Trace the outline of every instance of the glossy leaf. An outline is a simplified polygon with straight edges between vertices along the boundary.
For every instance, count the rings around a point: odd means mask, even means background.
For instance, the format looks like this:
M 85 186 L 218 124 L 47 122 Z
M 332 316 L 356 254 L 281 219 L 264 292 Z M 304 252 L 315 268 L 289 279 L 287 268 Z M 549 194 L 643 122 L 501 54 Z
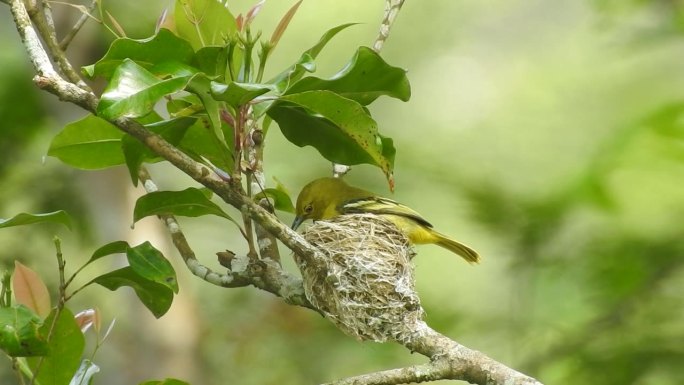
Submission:
M 395 151 L 391 141 L 379 135 L 376 123 L 359 103 L 325 90 L 323 91 L 309 91 L 297 94 L 283 96 L 268 111 L 269 116 L 275 120 L 286 138 L 294 144 L 301 147 L 309 145 L 317 149 L 324 158 L 336 163 L 351 165 L 364 163 L 373 164 L 381 168 L 392 185 L 392 173 Z
M 224 80 L 223 75 L 224 77 L 227 66 L 228 52 L 227 47 L 219 46 L 212 46 L 208 47 L 204 47 L 197 51 L 193 57 L 192 61 L 192 65 L 210 77 L 219 77 L 220 80 Z
M 12 279 L 12 285 L 16 302 L 25 306 L 42 318 L 47 317 L 51 310 L 51 302 L 49 293 L 46 285 L 37 273 L 33 270 L 24 265 L 18 261 L 15 261 L 15 267 Z
M 180 37 L 188 40 L 194 49 L 198 50 L 203 47 L 217 45 L 222 45 L 226 39 L 236 32 L 236 25 L 235 18 L 221 1 L 213 0 L 176 0 L 175 5 L 175 13 L 176 31 Z
M 227 143 L 221 142 L 216 136 L 207 119 L 200 119 L 188 129 L 179 146 L 182 150 L 192 156 L 197 160 L 201 160 L 201 157 L 208 159 L 211 163 L 225 171 L 230 172 L 233 168 L 232 147 L 233 149 L 233 134 L 232 127 L 225 124 L 220 125 Z
M 121 139 L 124 134 L 110 123 L 96 116 L 90 114 L 84 118 L 69 124 L 53 138 L 48 151 L 48 155 L 59 159 L 70 166 L 82 169 L 100 169 L 122 164 L 125 160 L 121 148 Z
M 262 84 L 241 83 L 231 82 L 229 84 L 225 84 L 217 82 L 211 82 L 211 92 L 214 99 L 224 101 L 233 107 L 237 108 L 249 102 L 255 98 L 270 91 L 273 87 Z
M 131 60 L 125 59 L 121 65 L 115 71 L 110 82 L 102 95 L 100 102 L 97 108 L 98 115 L 108 120 L 124 117 L 135 118 L 144 116 L 152 112 L 154 106 L 160 99 L 169 94 L 175 93 L 184 89 L 190 80 L 189 76 L 165 79 L 163 80 L 156 77 L 150 72 Z
M 146 279 L 137 274 L 130 266 L 127 266 L 95 278 L 91 283 L 96 283 L 112 291 L 125 286 L 131 287 L 144 305 L 158 318 L 164 315 L 170 307 L 173 299 L 173 291 L 166 286 Z
M 194 188 L 188 188 L 181 191 L 161 191 L 149 193 L 144 195 L 137 200 L 134 210 L 134 221 L 137 221 L 147 216 L 156 215 L 174 215 L 192 217 L 196 217 L 206 215 L 215 215 L 229 219 L 231 218 L 221 208 L 210 200 L 201 190 Z
M 346 23 L 348 24 L 343 24 L 326 31 L 315 45 L 306 50 L 300 57 L 297 62 L 287 69 L 268 81 L 269 84 L 274 84 L 279 90 L 283 91 L 293 83 L 298 80 L 307 72 L 311 72 L 315 71 L 315 65 L 313 62 L 318 55 L 331 39 L 339 32 L 358 23 Z
M 179 289 L 175 271 L 169 261 L 163 255 L 160 251 L 155 248 L 147 241 L 137 246 L 127 249 L 126 253 L 128 261 L 131 267 L 137 274 L 146 279 L 165 286 L 172 290 L 176 294 Z
M 116 254 L 124 254 L 129 247 L 128 243 L 124 241 L 115 241 L 104 245 L 94 251 L 91 257 L 86 264 L 87 265 L 99 259 L 109 255 Z
M 113 42 L 105 56 L 93 65 L 84 67 L 84 72 L 91 77 L 100 76 L 110 79 L 117 67 L 121 65 L 125 59 L 129 59 L 148 69 L 157 64 L 165 62 L 176 62 L 189 64 L 194 54 L 193 50 L 190 43 L 165 29 L 161 29 L 157 34 L 149 38 L 141 39 L 119 38 Z
M 267 188 L 260 193 L 255 195 L 255 200 L 259 200 L 265 197 L 270 198 L 273 203 L 274 208 L 278 210 L 290 213 L 294 213 L 295 209 L 292 201 L 288 193 L 281 189 L 275 188 Z
M 70 216 L 62 210 L 52 212 L 35 214 L 21 213 L 7 219 L 0 218 L 0 228 L 4 228 L 25 225 L 40 223 L 54 223 L 61 224 L 70 229 L 72 228 L 72 222 Z
M 17 357 L 44 356 L 48 351 L 48 346 L 45 338 L 46 334 L 41 333 L 40 328 L 42 324 L 42 320 L 34 313 L 23 305 L 19 305 L 11 307 L 0 307 L 0 349 L 10 356 Z
M 190 65 L 178 62 L 172 61 L 165 61 L 152 66 L 148 69 L 150 73 L 157 77 L 161 79 L 170 78 L 189 77 L 201 73 L 198 69 Z
M 384 95 L 407 101 L 410 97 L 410 86 L 405 70 L 388 65 L 378 54 L 368 47 L 360 47 L 349 63 L 339 72 L 330 79 L 325 80 L 315 77 L 305 77 L 294 84 L 287 90 L 286 94 L 292 94 L 312 90 L 330 90 L 346 98 L 354 100 L 363 105 L 368 105 L 380 96 Z
M 80 366 L 81 357 L 83 353 L 85 344 L 85 339 L 72 313 L 68 308 L 64 308 L 58 313 L 54 310 L 41 326 L 41 333 L 45 335 L 50 334 L 49 347 L 49 352 L 43 359 L 36 377 L 38 383 L 42 385 L 64 385 L 68 384 Z M 35 372 L 40 359 L 34 358 L 28 362 Z M 53 320 L 56 316 L 57 318 L 53 328 Z
M 188 85 L 188 91 L 194 93 L 201 101 L 203 105 L 214 133 L 219 140 L 223 142 L 225 141 L 225 137 L 221 129 L 220 108 L 219 104 L 213 96 L 211 92 L 211 80 L 201 73 L 191 79 Z
M 121 144 L 128 170 L 134 185 L 137 186 L 139 168 L 145 162 L 155 162 L 162 159 L 155 154 L 138 140 L 126 134 L 122 139 Z M 178 145 L 189 127 L 197 121 L 196 117 L 181 117 L 151 124 L 144 126 L 149 130 L 158 134 L 168 142 L 174 145 Z

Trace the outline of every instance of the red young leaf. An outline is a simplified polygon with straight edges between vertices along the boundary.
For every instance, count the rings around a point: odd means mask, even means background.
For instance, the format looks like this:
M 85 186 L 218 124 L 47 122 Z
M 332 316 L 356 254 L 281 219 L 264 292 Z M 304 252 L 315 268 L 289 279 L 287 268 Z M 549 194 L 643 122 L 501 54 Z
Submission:
M 293 7 L 291 7 L 281 20 L 274 31 L 270 41 L 271 46 L 275 47 L 285 31 L 296 12 L 302 1 L 303 0 L 299 0 Z
M 93 326 L 97 334 L 99 331 L 99 315 L 96 309 L 87 309 L 78 313 L 74 316 L 77 323 L 83 334 L 92 326 Z
M 246 15 L 244 24 L 247 28 L 248 27 L 259 12 L 265 3 L 266 0 L 259 0 L 248 12 Z
M 50 297 L 46 286 L 37 273 L 19 262 L 15 260 L 15 269 L 13 275 L 13 289 L 17 303 L 22 304 L 36 313 L 39 317 L 44 318 L 50 313 L 51 309 Z
M 242 31 L 243 27 L 243 24 L 244 20 L 242 14 L 239 14 L 236 18 L 236 28 L 238 31 Z

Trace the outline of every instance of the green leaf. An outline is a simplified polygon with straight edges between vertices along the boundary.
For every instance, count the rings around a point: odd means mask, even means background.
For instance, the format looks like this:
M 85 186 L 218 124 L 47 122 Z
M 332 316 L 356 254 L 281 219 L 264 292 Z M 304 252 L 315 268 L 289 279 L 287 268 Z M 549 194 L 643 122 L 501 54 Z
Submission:
M 223 45 L 224 41 L 236 32 L 236 25 L 235 18 L 221 1 L 213 0 L 176 0 L 175 7 L 175 16 L 176 30 L 179 36 L 189 41 L 194 49 L 198 50 L 203 47 L 217 45 Z
M 37 314 L 39 317 L 44 318 L 48 316 L 51 310 L 51 302 L 49 293 L 46 285 L 37 273 L 33 270 L 22 264 L 18 261 L 15 261 L 15 268 L 12 277 L 12 287 L 14 291 L 14 295 L 17 303 L 25 306 Z
M 410 97 L 410 86 L 405 70 L 388 65 L 378 54 L 368 47 L 360 47 L 351 60 L 344 68 L 330 79 L 326 80 L 315 77 L 306 77 L 293 84 L 285 93 L 290 94 L 313 90 L 330 90 L 346 98 L 354 100 L 363 105 L 368 105 L 380 96 L 384 95 L 407 101 Z
M 163 255 L 160 251 L 155 248 L 147 241 L 137 246 L 127 249 L 126 253 L 131 268 L 140 276 L 148 280 L 165 286 L 172 290 L 175 294 L 179 289 L 175 271 L 169 261 Z
M 215 215 L 229 219 L 232 219 L 221 208 L 210 200 L 201 190 L 194 188 L 188 188 L 181 191 L 161 191 L 149 193 L 144 195 L 137 200 L 134 210 L 134 220 L 135 222 L 147 216 L 156 215 L 174 215 L 192 217 L 196 217 L 206 215 Z
M 23 305 L 19 305 L 11 307 L 0 307 L 0 349 L 12 357 L 43 356 L 47 354 L 48 350 L 48 345 L 45 338 L 46 334 L 42 334 L 40 330 L 42 323 L 41 319 L 34 313 Z
M 211 93 L 214 99 L 226 102 L 233 107 L 237 108 L 249 102 L 255 98 L 270 91 L 273 87 L 268 85 L 260 84 L 246 83 L 230 82 L 229 84 L 225 84 L 217 82 L 211 82 Z
M 84 67 L 84 71 L 89 77 L 101 76 L 107 79 L 111 78 L 116 68 L 122 64 L 125 59 L 129 59 L 148 69 L 160 63 L 167 62 L 189 63 L 193 57 L 194 52 L 189 42 L 175 35 L 171 32 L 165 29 L 161 29 L 157 34 L 149 38 L 137 40 L 128 38 L 119 38 L 113 42 L 105 56 L 93 65 Z
M 142 383 L 138 384 L 141 385 L 190 385 L 190 384 L 184 381 L 175 379 L 167 378 L 168 379 L 160 380 L 156 380 L 146 381 Z
M 40 368 L 37 372 L 37 382 L 43 385 L 67 385 L 78 370 L 85 345 L 85 339 L 72 313 L 68 308 L 64 308 L 58 313 L 55 309 L 45 321 L 41 327 L 41 333 L 46 335 L 50 332 L 49 348 L 49 352 L 42 360 Z M 28 361 L 35 373 L 40 359 L 34 358 Z M 53 320 L 56 316 L 57 318 L 53 328 Z
M 125 161 L 121 148 L 121 139 L 124 134 L 117 128 L 105 120 L 90 114 L 84 118 L 69 124 L 53 138 L 48 151 L 48 155 L 59 159 L 70 166 L 82 169 L 101 169 L 121 164 Z
M 223 81 L 227 67 L 228 51 L 226 47 L 220 46 L 212 46 L 208 47 L 203 47 L 196 52 L 192 60 L 192 65 L 210 77 L 218 77 Z
M 392 142 L 378 133 L 377 124 L 360 104 L 330 91 L 311 91 L 283 96 L 269 109 L 268 114 L 279 126 L 285 137 L 294 144 L 301 147 L 309 145 L 317 149 L 324 158 L 336 163 L 351 165 L 366 163 L 381 167 L 392 187 L 393 181 L 392 172 L 395 152 Z
M 212 127 L 214 133 L 220 141 L 225 142 L 225 136 L 221 129 L 220 108 L 219 104 L 213 96 L 211 92 L 211 80 L 201 73 L 192 78 L 188 85 L 188 91 L 194 93 L 201 100 Z
M 154 162 L 163 160 L 139 141 L 129 135 L 125 135 L 121 140 L 122 149 L 129 172 L 134 185 L 137 186 L 138 180 L 138 172 L 143 162 Z M 158 134 L 168 142 L 175 146 L 181 141 L 188 128 L 198 120 L 194 117 L 183 117 L 162 121 L 144 126 L 151 131 Z
M 267 188 L 260 193 L 255 195 L 255 200 L 259 200 L 265 197 L 271 198 L 275 209 L 283 211 L 290 213 L 294 213 L 295 209 L 291 199 L 287 192 L 281 189 L 275 188 Z
M 146 279 L 137 274 L 130 266 L 122 268 L 100 276 L 91 281 L 90 283 L 96 283 L 112 291 L 116 290 L 121 287 L 126 286 L 133 288 L 136 294 L 143 304 L 158 318 L 164 315 L 170 307 L 173 299 L 173 291 L 166 286 Z
M 7 219 L 0 218 L 0 228 L 4 228 L 9 227 L 41 223 L 56 223 L 61 224 L 70 229 L 72 228 L 72 222 L 70 216 L 62 210 L 52 212 L 35 214 L 21 213 Z
M 184 89 L 190 80 L 188 76 L 161 80 L 144 68 L 130 60 L 125 59 L 121 65 L 117 68 L 110 82 L 102 95 L 100 102 L 97 108 L 98 115 L 108 120 L 124 117 L 133 118 L 141 117 L 150 113 L 158 100 L 169 94 L 175 93 Z
M 331 39 L 339 32 L 358 23 L 346 23 L 348 24 L 343 24 L 326 31 L 315 45 L 311 47 L 302 54 L 296 63 L 284 71 L 277 75 L 267 83 L 275 85 L 279 90 L 283 91 L 291 84 L 298 80 L 307 72 L 315 72 L 315 67 L 314 60 Z
M 179 146 L 182 150 L 195 158 L 196 160 L 201 161 L 200 156 L 204 157 L 217 167 L 227 172 L 233 171 L 234 163 L 231 153 L 233 146 L 233 134 L 232 127 L 225 124 L 220 125 L 227 143 L 221 142 L 215 135 L 211 126 L 207 119 L 200 119 L 188 129 Z
M 91 257 L 86 264 L 87 265 L 103 257 L 114 254 L 124 254 L 130 246 L 127 242 L 123 241 L 115 241 L 104 245 L 94 251 Z

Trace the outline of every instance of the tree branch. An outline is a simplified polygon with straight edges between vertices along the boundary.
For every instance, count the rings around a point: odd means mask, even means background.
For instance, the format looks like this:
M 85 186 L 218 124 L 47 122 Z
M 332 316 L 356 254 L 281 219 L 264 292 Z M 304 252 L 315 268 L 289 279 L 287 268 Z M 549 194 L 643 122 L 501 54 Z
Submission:
M 92 13 L 96 6 L 98 0 L 92 0 L 90 4 L 87 8 L 79 8 L 83 12 L 81 16 L 70 30 L 62 39 L 59 43 L 59 47 L 62 51 L 66 51 L 66 50 L 73 39 L 77 34 L 88 19 L 92 17 L 91 13 Z M 82 5 L 78 7 L 83 7 Z
M 471 350 L 438 333 L 422 323 L 403 346 L 428 357 L 433 361 L 428 364 L 375 373 L 344 380 L 338 384 L 394 384 L 437 379 L 459 379 L 479 384 L 540 385 L 538 381 L 517 372 L 477 351 Z M 204 165 L 197 162 L 156 134 L 151 132 L 132 119 L 120 118 L 109 121 L 121 130 L 136 138 L 151 150 L 165 159 L 195 180 L 210 189 L 229 204 L 244 211 L 257 223 L 295 253 L 306 263 L 316 264 L 325 257 L 301 236 L 282 223 L 274 216 L 240 191 L 216 175 Z M 38 75 L 33 79 L 38 86 L 54 94 L 61 100 L 76 104 L 95 114 L 98 99 L 94 94 L 62 79 L 54 69 L 32 25 L 22 0 L 8 0 L 20 36 Z M 264 259 L 259 261 L 263 271 L 254 273 L 251 283 L 255 286 L 279 295 L 294 303 L 306 306 L 300 282 L 296 282 L 271 259 Z M 176 223 L 167 218 L 166 222 L 178 247 L 191 270 L 197 268 L 198 263 Z M 279 280 L 287 284 L 278 285 Z
M 385 5 L 385 12 L 383 20 L 381 24 L 380 29 L 373 46 L 373 50 L 379 53 L 382 49 L 386 40 L 388 39 L 391 28 L 405 0 L 386 0 Z
M 158 215 L 167 228 L 172 239 L 173 244 L 180 254 L 189 270 L 195 275 L 208 282 L 218 286 L 229 288 L 241 287 L 252 285 L 258 288 L 272 293 L 282 298 L 288 303 L 316 310 L 305 297 L 301 279 L 294 276 L 283 270 L 279 264 L 264 260 L 256 260 L 246 257 L 242 257 L 246 263 L 236 263 L 232 265 L 233 269 L 229 270 L 229 274 L 221 274 L 213 271 L 198 261 L 174 216 L 170 215 Z M 158 191 L 157 187 L 145 167 L 140 168 L 139 177 L 147 193 Z

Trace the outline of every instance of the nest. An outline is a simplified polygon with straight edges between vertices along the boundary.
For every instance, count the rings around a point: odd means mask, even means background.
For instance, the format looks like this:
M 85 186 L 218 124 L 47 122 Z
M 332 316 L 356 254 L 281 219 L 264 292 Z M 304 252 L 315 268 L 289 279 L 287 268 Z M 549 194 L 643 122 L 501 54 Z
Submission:
M 306 230 L 303 237 L 322 252 L 325 258 L 307 264 L 296 258 L 303 277 L 305 293 L 309 301 L 340 329 L 347 334 L 361 340 L 369 340 L 380 342 L 391 340 L 405 342 L 422 319 L 424 312 L 414 288 L 413 267 L 410 262 L 415 253 L 406 236 L 400 232 L 394 224 L 376 215 L 356 214 L 341 216 L 328 221 L 318 221 Z

